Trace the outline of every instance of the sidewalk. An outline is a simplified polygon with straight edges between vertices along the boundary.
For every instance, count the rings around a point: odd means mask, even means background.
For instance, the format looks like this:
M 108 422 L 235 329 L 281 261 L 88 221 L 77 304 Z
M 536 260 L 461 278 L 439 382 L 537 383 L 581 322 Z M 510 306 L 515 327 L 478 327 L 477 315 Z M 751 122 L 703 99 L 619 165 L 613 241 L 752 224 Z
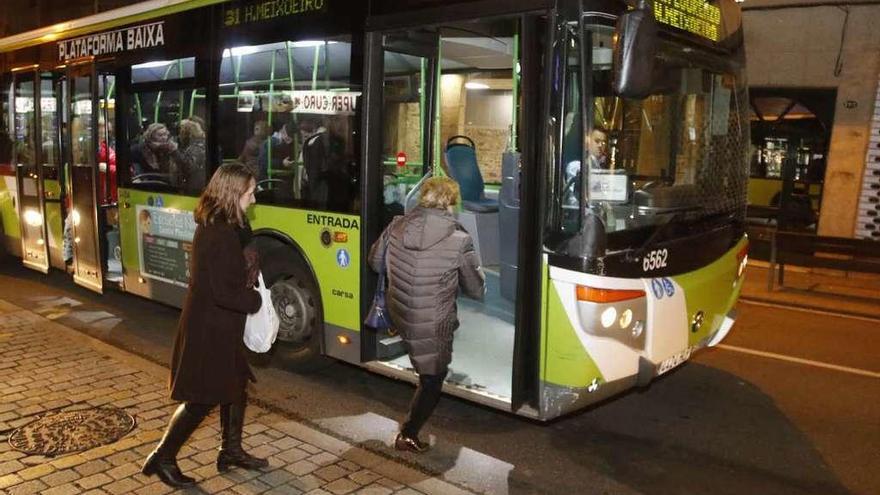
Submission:
M 873 274 L 850 273 L 831 270 L 813 270 L 787 265 L 785 269 L 785 285 L 781 287 L 775 283 L 773 291 L 767 291 L 768 264 L 760 261 L 749 261 L 741 296 L 746 301 L 792 306 L 872 318 L 880 318 L 880 276 Z
M 0 299 L 0 492 L 12 495 L 35 494 L 55 495 L 82 494 L 162 494 L 174 491 L 155 478 L 140 475 L 140 464 L 158 441 L 176 405 L 167 398 L 167 369 L 104 343 Z M 215 410 L 195 433 L 178 457 L 182 470 L 199 481 L 198 488 L 187 490 L 192 493 L 339 495 L 353 493 L 369 495 L 402 494 L 465 494 L 460 488 L 251 404 L 247 411 L 244 443 L 253 454 L 269 458 L 270 468 L 259 473 L 236 469 L 222 475 L 214 468 L 219 440 L 219 413 Z M 136 417 L 135 429 L 116 442 L 86 451 L 54 457 L 28 455 L 13 449 L 8 440 L 14 429 L 34 421 L 48 411 L 76 411 L 101 406 L 115 406 Z

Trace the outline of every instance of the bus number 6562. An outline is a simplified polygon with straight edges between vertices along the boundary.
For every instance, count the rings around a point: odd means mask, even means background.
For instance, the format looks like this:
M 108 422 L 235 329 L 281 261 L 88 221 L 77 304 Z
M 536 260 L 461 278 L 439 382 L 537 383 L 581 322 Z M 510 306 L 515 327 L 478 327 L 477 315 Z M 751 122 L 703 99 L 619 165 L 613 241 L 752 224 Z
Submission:
M 643 271 L 648 271 L 662 268 L 667 266 L 667 261 L 668 253 L 667 249 L 661 249 L 657 250 L 653 250 L 643 258 Z

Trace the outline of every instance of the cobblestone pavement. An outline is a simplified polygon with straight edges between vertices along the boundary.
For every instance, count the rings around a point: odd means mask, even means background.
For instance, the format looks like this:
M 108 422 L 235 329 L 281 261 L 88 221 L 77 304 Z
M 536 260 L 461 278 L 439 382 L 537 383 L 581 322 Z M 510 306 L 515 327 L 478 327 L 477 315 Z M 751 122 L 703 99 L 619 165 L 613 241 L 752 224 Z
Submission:
M 0 449 L 0 493 L 60 495 L 75 494 L 161 494 L 173 491 L 155 478 L 140 474 L 140 463 L 155 446 L 175 406 L 166 393 L 167 369 L 111 346 L 0 299 Z M 468 493 L 446 482 L 327 435 L 251 404 L 247 410 L 244 443 L 252 454 L 269 458 L 270 467 L 258 473 L 237 469 L 221 475 L 214 466 L 219 442 L 219 413 L 215 410 L 203 423 L 180 453 L 179 463 L 183 471 L 199 480 L 198 488 L 187 490 L 193 493 L 340 495 L 351 493 L 375 495 L 394 494 L 455 494 Z M 77 453 L 54 457 L 25 454 L 13 449 L 7 439 L 14 429 L 33 421 L 45 412 L 99 406 L 116 406 L 135 416 L 137 423 L 133 431 L 115 443 Z

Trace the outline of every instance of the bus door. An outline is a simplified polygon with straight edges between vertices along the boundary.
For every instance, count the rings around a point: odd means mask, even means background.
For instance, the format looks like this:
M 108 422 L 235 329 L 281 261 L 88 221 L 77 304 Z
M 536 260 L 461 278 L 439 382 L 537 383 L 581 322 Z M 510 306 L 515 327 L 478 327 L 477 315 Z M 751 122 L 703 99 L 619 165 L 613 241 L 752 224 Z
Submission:
M 73 276 L 76 283 L 99 293 L 103 291 L 103 270 L 101 258 L 99 212 L 97 197 L 97 153 L 98 99 L 93 97 L 97 91 L 97 77 L 92 62 L 69 67 L 67 76 L 69 118 L 68 141 L 70 172 L 69 182 L 70 188 L 70 221 L 68 226 L 73 249 Z
M 458 297 L 459 328 L 455 332 L 452 361 L 446 381 L 448 391 L 491 405 L 514 410 L 534 401 L 538 359 L 537 320 L 528 319 L 539 313 L 537 292 L 523 296 L 525 287 L 538 279 L 536 223 L 539 214 L 535 200 L 523 193 L 534 190 L 537 176 L 536 145 L 541 121 L 536 110 L 541 100 L 535 84 L 540 73 L 539 35 L 536 28 L 540 16 L 518 15 L 437 24 L 429 28 L 369 33 L 369 53 L 380 52 L 381 56 L 368 56 L 369 98 L 365 140 L 375 148 L 365 154 L 371 170 L 377 169 L 372 193 L 381 213 L 376 235 L 389 220 L 417 206 L 420 180 L 426 175 L 449 176 L 458 183 L 463 198 L 456 212 L 457 221 L 471 236 L 486 278 L 486 294 L 482 301 Z M 401 346 L 383 345 L 380 335 L 375 358 L 396 374 L 411 373 L 412 366 Z M 371 119 L 378 119 L 378 125 L 370 125 Z
M 368 143 L 365 158 L 367 165 L 364 196 L 366 200 L 363 222 L 367 236 L 367 248 L 395 216 L 402 215 L 416 203 L 419 185 L 433 171 L 432 139 L 434 94 L 439 36 L 436 30 L 420 29 L 381 33 L 370 33 L 368 37 L 370 45 L 367 57 L 368 72 L 364 134 L 364 141 Z M 385 360 L 398 357 L 403 350 L 401 338 L 395 334 L 366 332 L 363 341 L 364 361 Z M 375 275 L 364 262 L 364 294 L 371 295 L 375 287 Z
M 65 205 L 67 197 L 65 184 L 66 174 L 62 159 L 63 155 L 61 131 L 66 123 L 63 100 L 64 77 L 60 73 L 44 72 L 39 75 L 40 93 L 40 113 L 38 134 L 41 138 L 40 153 L 40 163 L 42 182 L 42 198 L 50 267 L 65 270 L 66 262 L 71 259 L 72 250 L 65 243 L 63 232 L 64 220 L 68 209 Z
M 97 134 L 95 154 L 97 165 L 97 176 L 96 199 L 98 207 L 99 244 L 105 281 L 122 284 L 122 262 L 119 227 L 117 184 L 116 129 L 115 107 L 116 97 L 116 75 L 112 70 L 104 69 L 99 65 L 97 72 L 97 117 L 95 123 Z
M 16 73 L 13 81 L 14 103 L 14 119 L 13 123 L 14 141 L 13 161 L 15 165 L 18 194 L 23 265 L 47 274 L 49 266 L 45 212 L 43 206 L 43 187 L 42 150 L 37 141 L 40 137 L 40 117 L 41 107 L 39 77 L 37 71 L 27 70 Z

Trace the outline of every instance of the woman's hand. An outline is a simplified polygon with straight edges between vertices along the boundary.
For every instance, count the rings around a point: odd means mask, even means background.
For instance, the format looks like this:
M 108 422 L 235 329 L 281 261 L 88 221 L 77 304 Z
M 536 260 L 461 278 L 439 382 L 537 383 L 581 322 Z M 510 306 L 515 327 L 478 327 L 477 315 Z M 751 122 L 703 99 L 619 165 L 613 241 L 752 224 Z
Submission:
M 244 248 L 243 252 L 246 264 L 246 287 L 254 287 L 257 282 L 260 270 L 259 255 L 255 246 L 251 245 Z

